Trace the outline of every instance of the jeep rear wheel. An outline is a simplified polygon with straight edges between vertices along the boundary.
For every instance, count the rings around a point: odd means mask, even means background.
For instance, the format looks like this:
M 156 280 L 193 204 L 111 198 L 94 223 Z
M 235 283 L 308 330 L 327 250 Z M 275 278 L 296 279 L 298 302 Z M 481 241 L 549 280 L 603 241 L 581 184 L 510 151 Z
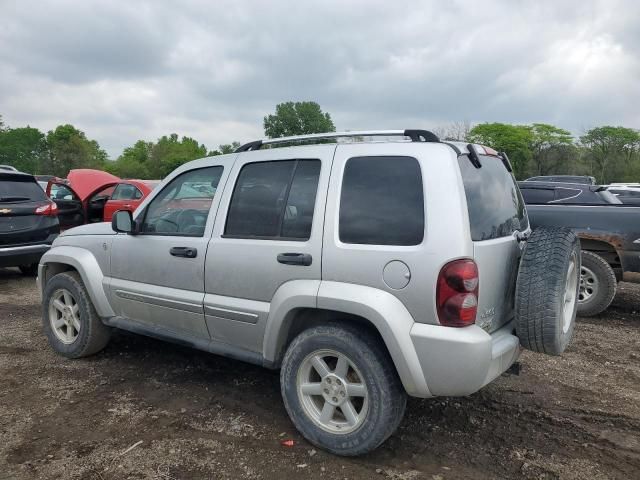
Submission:
M 406 403 L 406 395 L 388 353 L 375 336 L 348 326 L 327 325 L 312 328 L 301 333 L 292 342 L 286 352 L 281 371 L 281 389 L 285 406 L 295 426 L 307 440 L 319 447 L 339 455 L 359 455 L 375 449 L 395 431 L 403 416 Z
M 533 231 L 527 242 L 521 261 L 516 290 L 515 308 L 516 312 L 516 332 L 522 346 L 532 351 L 554 355 L 560 355 L 567 347 L 573 335 L 578 298 L 580 267 L 580 247 L 578 238 L 571 230 L 562 228 L 540 228 Z

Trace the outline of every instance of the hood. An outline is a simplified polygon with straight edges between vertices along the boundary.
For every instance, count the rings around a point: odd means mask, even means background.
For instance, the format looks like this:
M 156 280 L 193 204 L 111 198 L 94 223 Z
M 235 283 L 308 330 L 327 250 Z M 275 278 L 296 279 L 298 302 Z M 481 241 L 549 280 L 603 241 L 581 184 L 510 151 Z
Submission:
M 66 230 L 59 235 L 59 237 L 73 236 L 82 235 L 116 235 L 112 228 L 111 222 L 101 222 L 99 223 L 95 223 L 83 225 Z
M 103 171 L 91 169 L 74 169 L 69 172 L 67 178 L 70 186 L 80 198 L 80 200 L 85 200 L 88 196 L 104 187 L 118 183 L 121 179 L 118 177 Z

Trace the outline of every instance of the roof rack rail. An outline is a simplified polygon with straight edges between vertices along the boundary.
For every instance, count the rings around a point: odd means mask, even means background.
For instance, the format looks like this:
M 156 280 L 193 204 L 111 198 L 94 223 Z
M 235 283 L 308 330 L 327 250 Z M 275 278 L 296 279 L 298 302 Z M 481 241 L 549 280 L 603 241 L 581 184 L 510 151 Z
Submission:
M 379 130 L 361 131 L 339 132 L 332 132 L 313 134 L 285 137 L 273 138 L 253 141 L 245 144 L 236 149 L 235 153 L 258 150 L 264 145 L 301 141 L 337 138 L 362 137 L 369 136 L 402 136 L 409 137 L 412 142 L 431 142 L 435 143 L 440 142 L 439 138 L 433 133 L 427 130 L 407 129 L 405 130 Z

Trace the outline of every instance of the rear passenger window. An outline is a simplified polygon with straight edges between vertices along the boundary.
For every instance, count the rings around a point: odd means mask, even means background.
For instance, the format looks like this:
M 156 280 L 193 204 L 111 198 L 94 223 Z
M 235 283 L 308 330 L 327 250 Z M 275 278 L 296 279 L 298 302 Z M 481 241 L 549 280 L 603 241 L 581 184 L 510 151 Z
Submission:
M 285 160 L 281 161 L 257 162 L 245 165 L 240 172 L 231 200 L 225 230 L 225 236 L 241 238 L 283 239 L 306 240 L 310 238 L 318 182 L 321 164 L 319 160 Z
M 421 170 L 418 162 L 414 157 L 394 156 L 380 156 L 376 157 L 355 157 L 348 160 L 345 167 L 341 194 L 339 220 L 339 237 L 342 242 L 353 244 L 391 245 L 405 246 L 421 244 L 424 234 L 424 202 Z
M 526 204 L 542 204 L 550 202 L 554 200 L 554 190 L 550 189 L 538 188 L 525 188 L 521 190 L 521 192 Z
M 581 190 L 576 189 L 564 188 L 555 188 L 555 201 L 572 199 L 577 197 L 581 194 Z
M 138 198 L 135 194 L 140 192 L 135 186 L 128 184 L 121 184 L 117 185 L 113 194 L 111 197 L 112 200 L 128 200 Z

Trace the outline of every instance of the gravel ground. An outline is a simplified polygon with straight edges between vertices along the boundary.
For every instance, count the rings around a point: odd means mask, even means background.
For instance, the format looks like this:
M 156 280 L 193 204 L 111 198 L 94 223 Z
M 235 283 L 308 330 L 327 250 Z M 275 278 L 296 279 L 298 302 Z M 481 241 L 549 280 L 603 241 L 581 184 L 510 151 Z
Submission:
M 41 333 L 39 299 L 33 278 L 23 278 L 17 270 L 0 268 L 0 479 L 93 479 L 280 478 L 483 479 L 487 478 L 570 479 L 640 478 L 640 285 L 622 283 L 613 306 L 599 318 L 579 319 L 573 344 L 562 358 L 524 353 L 521 376 L 505 375 L 481 391 L 466 398 L 411 399 L 402 426 L 378 451 L 355 460 L 336 457 L 310 447 L 294 430 L 281 403 L 276 372 L 126 333 L 116 333 L 106 350 L 91 358 L 73 361 L 54 355 Z M 295 444 L 291 449 L 280 445 L 282 439 L 293 439 Z

